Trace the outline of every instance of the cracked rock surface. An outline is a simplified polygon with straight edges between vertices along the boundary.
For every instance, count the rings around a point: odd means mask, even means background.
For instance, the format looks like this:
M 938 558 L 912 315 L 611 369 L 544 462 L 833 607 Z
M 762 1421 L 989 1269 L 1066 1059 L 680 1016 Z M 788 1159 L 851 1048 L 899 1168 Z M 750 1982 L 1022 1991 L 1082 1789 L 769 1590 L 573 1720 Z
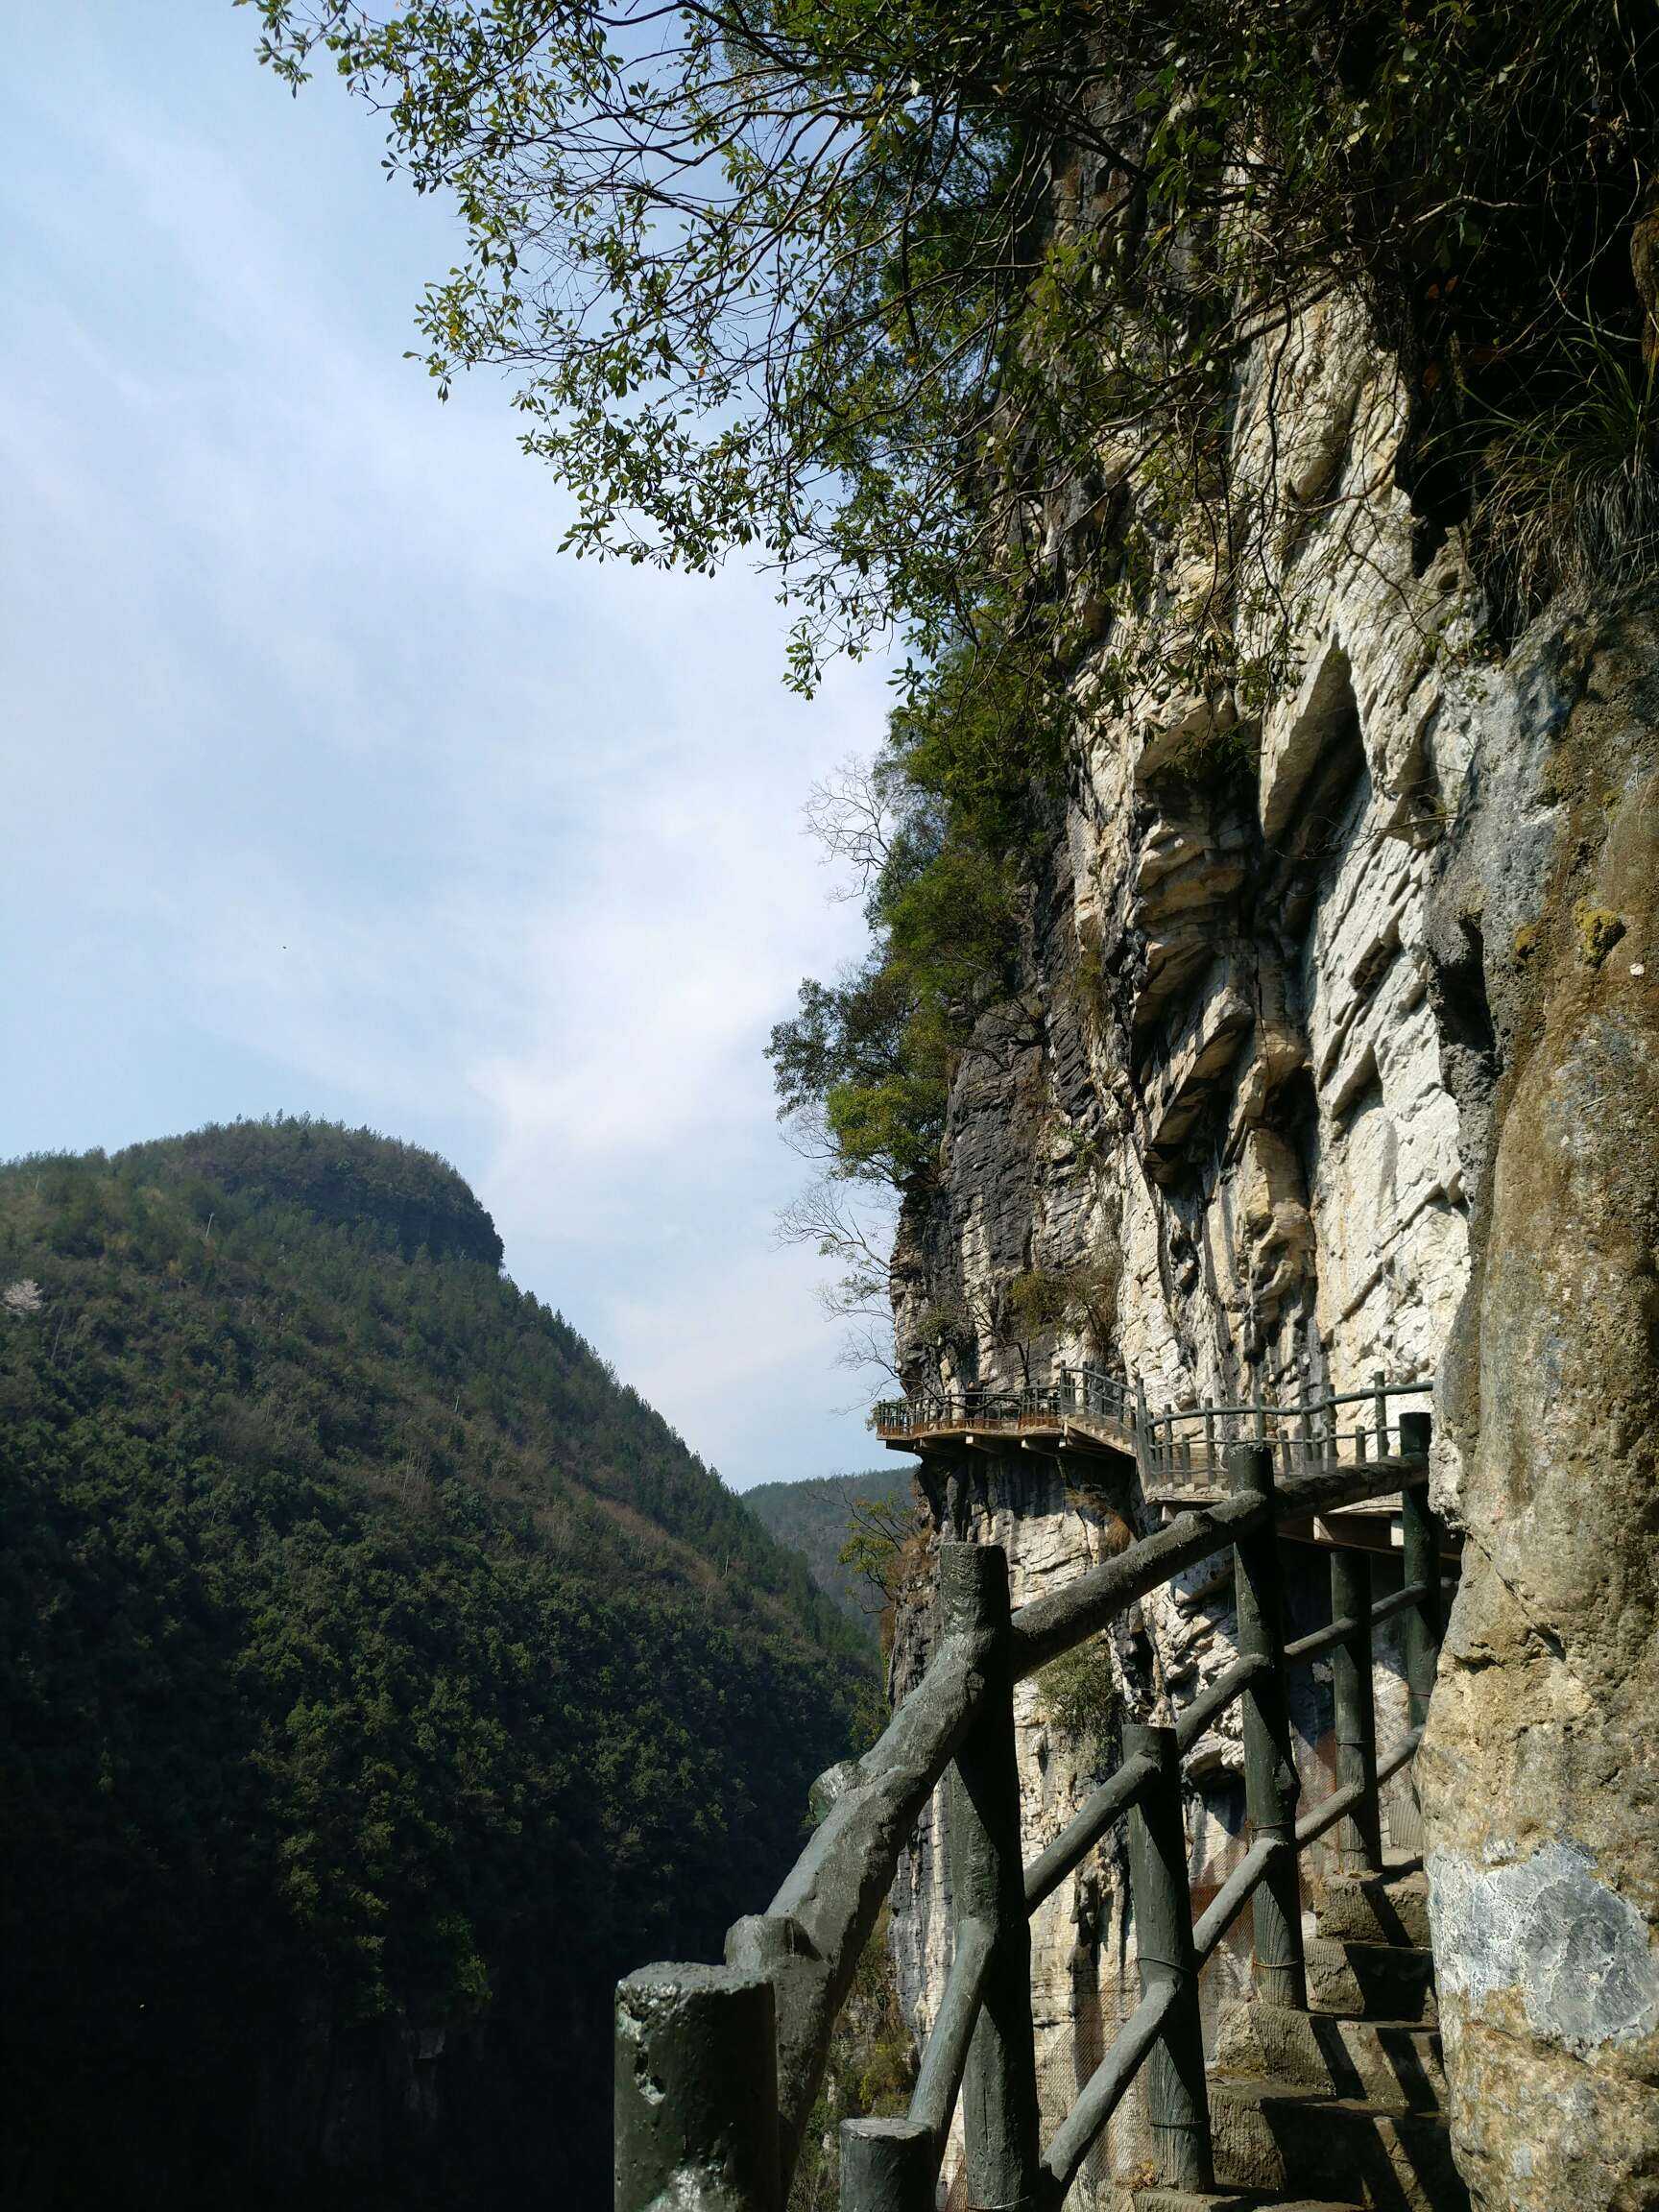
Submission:
M 1452 540 L 1428 552 L 1392 468 L 1407 414 L 1399 380 L 1339 301 L 1304 317 L 1273 370 L 1298 429 L 1269 460 L 1259 378 L 1244 376 L 1231 432 L 1240 467 L 1281 469 L 1297 506 L 1273 584 L 1293 613 L 1298 666 L 1260 716 L 1256 781 L 1191 772 L 1191 742 L 1239 721 L 1155 673 L 1127 699 L 1081 667 L 1068 797 L 1031 908 L 1019 998 L 986 1021 L 954 1083 L 937 1188 L 906 1204 L 892 1276 L 906 1387 L 1016 1386 L 1064 1361 L 1144 1379 L 1153 1407 L 1436 1377 L 1436 1496 L 1469 1539 L 1424 1759 L 1427 1839 L 1458 2160 L 1479 2203 L 1525 2210 L 1659 2202 L 1659 2060 L 1651 2007 L 1659 1697 L 1659 987 L 1654 905 L 1659 878 L 1659 616 L 1651 606 L 1556 607 L 1503 659 L 1483 645 L 1481 603 Z M 1096 1657 L 1094 1719 L 1078 1719 L 1078 1685 L 1043 1676 L 1021 1687 L 1016 1714 L 1029 1854 L 1049 1840 L 1112 1760 L 1124 1716 L 1165 1716 L 1198 1694 L 1234 1657 L 1229 1591 L 1198 1570 L 1118 1623 Z M 1123 1872 L 1109 1840 L 1034 1921 L 1039 2065 L 1049 2129 L 1109 2042 L 1136 1974 Z M 1009 1549 L 1018 1605 L 1157 1519 L 1133 1480 L 1023 1454 L 978 1453 L 957 1471 L 968 1533 Z M 902 1858 L 892 1923 L 904 2002 L 919 2030 L 933 2016 L 950 1960 L 936 1802 Z M 1237 1723 L 1224 1719 L 1197 1749 L 1190 1824 L 1194 1892 L 1203 1904 L 1240 1850 Z M 1057 1325 L 1019 1341 L 1010 1286 L 1036 1271 L 1083 1285 Z M 1298 1715 L 1308 1797 L 1328 1787 L 1328 1685 L 1314 1670 Z M 1109 2202 L 1137 2156 L 1133 2112 L 1078 2184 L 1076 2205 Z M 899 1620 L 895 1687 L 921 1671 L 931 1635 L 925 1576 Z M 1396 1645 L 1381 1639 L 1376 1690 L 1383 1750 L 1406 1724 Z M 1294 1628 L 1323 1620 L 1322 1559 L 1312 1553 L 1292 1586 Z M 1210 2020 L 1243 1969 L 1223 1953 Z

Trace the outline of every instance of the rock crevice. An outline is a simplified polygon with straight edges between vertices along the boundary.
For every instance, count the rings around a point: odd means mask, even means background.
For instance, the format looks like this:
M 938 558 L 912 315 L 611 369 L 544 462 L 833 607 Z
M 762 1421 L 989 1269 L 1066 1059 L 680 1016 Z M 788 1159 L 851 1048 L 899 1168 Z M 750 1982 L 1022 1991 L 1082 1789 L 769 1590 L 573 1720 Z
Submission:
M 1642 604 L 1556 607 L 1504 658 L 1485 646 L 1480 600 L 1451 539 L 1425 563 L 1395 467 L 1407 409 L 1397 374 L 1339 301 L 1301 322 L 1282 366 L 1296 434 L 1270 451 L 1255 371 L 1243 377 L 1233 417 L 1233 467 L 1259 479 L 1276 469 L 1300 505 L 1273 586 L 1292 613 L 1294 671 L 1252 726 L 1235 705 L 1208 719 L 1244 743 L 1193 748 L 1201 711 L 1175 677 L 1124 704 L 1081 662 L 1070 794 L 1030 925 L 1017 1013 L 993 1017 L 959 1066 L 936 1183 L 906 1203 L 893 1269 L 902 1372 L 911 1385 L 1017 1384 L 1059 1362 L 1101 1365 L 1145 1381 L 1153 1407 L 1436 1377 L 1436 1498 L 1473 1539 L 1431 1719 L 1425 1810 L 1457 2157 L 1479 2203 L 1535 2208 L 1659 2200 L 1659 2065 L 1645 1964 L 1659 1905 L 1653 1731 L 1659 1713 L 1659 1017 L 1653 938 L 1659 869 L 1659 611 Z M 1199 1571 L 1140 1603 L 1087 1657 L 1020 1686 L 1016 1716 L 1030 1856 L 1051 1839 L 1115 1756 L 1123 1719 L 1166 1713 L 1210 1683 L 1235 1655 L 1229 1591 Z M 1133 1936 L 1118 1842 L 1111 1840 L 1037 1915 L 1032 1937 L 1046 2126 L 1054 2125 L 1132 2000 Z M 1156 1516 L 1131 1474 L 1017 1453 L 976 1455 L 960 1473 L 964 1531 L 1008 1548 L 1017 1605 L 1078 1573 Z M 936 1799 L 902 1858 L 892 1928 L 906 2010 L 925 2029 L 948 1969 L 949 1916 Z M 1202 1745 L 1191 1819 L 1193 1890 L 1202 1904 L 1241 1848 L 1235 1723 L 1224 1719 Z M 1014 1278 L 1034 1267 L 1092 1284 L 1092 1294 L 1018 1344 L 996 1322 Z M 1132 2114 L 1085 2172 L 1075 2202 L 1106 2201 L 1136 2157 Z M 1328 1761 L 1328 1687 L 1315 1670 L 1296 1718 L 1309 1782 Z M 893 1664 L 900 1689 L 925 1665 L 931 1632 L 921 1600 L 902 1608 Z M 1405 1725 L 1397 1649 L 1382 1644 L 1377 1692 L 1384 1743 Z M 1322 1620 L 1324 1560 L 1311 1551 L 1291 1583 L 1304 1626 Z M 1220 1992 L 1244 1974 L 1236 1953 L 1211 1971 Z

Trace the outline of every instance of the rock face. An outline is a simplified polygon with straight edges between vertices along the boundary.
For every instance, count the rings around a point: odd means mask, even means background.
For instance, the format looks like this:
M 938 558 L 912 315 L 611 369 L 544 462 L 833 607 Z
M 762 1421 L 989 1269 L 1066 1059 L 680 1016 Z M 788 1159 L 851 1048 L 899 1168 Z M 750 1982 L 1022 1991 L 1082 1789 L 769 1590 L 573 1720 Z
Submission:
M 1482 720 L 1462 836 L 1435 901 L 1434 934 L 1450 952 L 1478 932 L 1499 1084 L 1469 1115 L 1481 1190 L 1474 1269 L 1443 1382 L 1449 1496 L 1468 1535 L 1462 1589 L 1450 1626 L 1424 1760 L 1431 1912 L 1446 2006 L 1455 2133 L 1464 2170 L 1481 2201 L 1519 2208 L 1659 2201 L 1659 615 L 1651 606 L 1571 611 L 1526 641 Z
M 1329 302 L 1306 319 L 1275 362 L 1281 436 L 1266 435 L 1266 363 L 1238 391 L 1231 460 L 1272 516 L 1273 573 L 1229 602 L 1242 654 L 1269 598 L 1290 611 L 1293 666 L 1258 709 L 1153 675 L 1126 697 L 1102 673 L 1122 625 L 1079 663 L 1069 796 L 1031 914 L 1021 997 L 984 1023 L 955 1081 L 938 1187 L 906 1206 L 892 1273 L 902 1373 L 909 1387 L 1015 1385 L 1066 1361 L 1144 1378 L 1157 1407 L 1437 1377 L 1438 1498 L 1470 1541 L 1431 1725 L 1427 1839 L 1459 2158 L 1479 2200 L 1496 2206 L 1659 2201 L 1654 1920 L 1655 1518 L 1659 1022 L 1651 911 L 1659 879 L 1654 618 L 1638 609 L 1554 610 L 1506 660 L 1482 646 L 1481 604 L 1454 540 L 1432 541 L 1394 478 L 1407 406 L 1395 374 L 1349 310 Z M 1116 1754 L 1119 1721 L 1186 1702 L 1232 1657 L 1229 1597 L 1200 1571 L 1120 1623 L 1091 1664 L 1022 1686 L 1017 1720 L 1030 1851 L 1049 1839 Z M 1136 1994 L 1123 1874 L 1111 1842 L 1037 1916 L 1033 1943 L 1046 2130 L 1056 2123 Z M 970 1465 L 969 1532 L 1009 1549 L 1017 1605 L 1151 1521 L 1129 1473 L 1082 1488 L 1051 1459 L 978 1455 Z M 906 2008 L 924 2027 L 942 1990 L 950 1936 L 935 1807 L 902 1867 L 892 1925 Z M 1192 1880 L 1200 1904 L 1239 1848 L 1238 1751 L 1226 1724 L 1198 1749 Z M 1143 668 L 1190 626 L 1214 573 L 1171 546 L 1159 612 L 1134 645 Z M 1036 1274 L 1067 1286 L 1063 1321 L 1022 1339 L 1014 1286 Z M 1103 2202 L 1139 2156 L 1131 2112 L 1072 2200 Z M 1324 1762 L 1329 1694 L 1316 1669 L 1298 1717 L 1310 1776 Z M 894 1686 L 920 1671 L 930 1631 L 920 1601 L 901 1617 Z M 1383 1737 L 1405 1724 L 1397 1656 L 1381 1649 L 1377 1695 Z M 1325 1561 L 1311 1550 L 1292 1579 L 1292 1605 L 1318 1619 Z M 1071 516 L 1046 517 L 1050 557 L 1063 573 Z M 1241 1961 L 1219 1959 L 1209 2010 Z
M 1032 921 L 1029 988 L 968 1055 L 951 1107 L 943 1191 L 908 1212 L 894 1267 L 902 1356 L 910 1382 L 1017 1379 L 1021 1365 L 998 1328 L 998 1295 L 1020 1271 L 1095 1266 L 1111 1281 L 1040 1354 L 1118 1360 L 1172 1401 L 1310 1382 L 1343 1386 L 1433 1364 L 1468 1271 L 1468 1228 L 1456 1104 L 1442 1072 L 1425 918 L 1448 808 L 1468 769 L 1472 685 L 1454 674 L 1476 622 L 1466 579 L 1449 543 L 1417 574 L 1411 512 L 1389 475 L 1405 410 L 1391 375 L 1334 308 L 1310 319 L 1283 378 L 1311 421 L 1346 423 L 1346 438 L 1287 545 L 1281 587 L 1295 610 L 1303 669 L 1261 720 L 1259 783 L 1212 727 L 1243 740 L 1238 707 L 1157 690 L 1108 709 L 1085 661 L 1075 686 L 1082 712 L 1070 801 Z M 1236 438 L 1248 467 L 1265 434 L 1245 391 Z M 1282 454 L 1269 496 L 1290 504 L 1300 460 Z M 953 1299 L 969 1329 L 929 1328 L 930 1312 Z

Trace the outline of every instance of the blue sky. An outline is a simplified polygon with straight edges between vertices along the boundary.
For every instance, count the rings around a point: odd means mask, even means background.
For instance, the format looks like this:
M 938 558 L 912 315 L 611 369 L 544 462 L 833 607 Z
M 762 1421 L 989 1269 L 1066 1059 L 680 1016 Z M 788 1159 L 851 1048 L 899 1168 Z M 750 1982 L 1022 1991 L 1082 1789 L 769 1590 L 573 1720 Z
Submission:
M 879 668 L 842 668 L 811 706 L 781 687 L 783 620 L 766 582 L 733 570 L 713 583 L 575 564 L 555 552 L 568 506 L 556 481 L 518 453 L 505 386 L 475 377 L 445 407 L 406 351 L 420 285 L 455 258 L 447 211 L 382 180 L 375 125 L 328 83 L 293 101 L 254 61 L 255 18 L 218 0 L 164 8 L 57 0 L 10 25 L 0 370 L 6 830 L 0 975 L 0 1152 L 116 1145 L 239 1114 L 307 1110 L 422 1142 L 450 1157 L 495 1214 L 515 1279 L 559 1306 L 734 1484 L 871 1464 L 875 1455 L 813 1292 L 824 1263 L 775 1243 L 774 1214 L 804 1176 L 777 1131 L 761 1044 L 799 982 L 855 950 L 859 926 L 801 829 L 811 783 L 879 737 L 886 690 Z

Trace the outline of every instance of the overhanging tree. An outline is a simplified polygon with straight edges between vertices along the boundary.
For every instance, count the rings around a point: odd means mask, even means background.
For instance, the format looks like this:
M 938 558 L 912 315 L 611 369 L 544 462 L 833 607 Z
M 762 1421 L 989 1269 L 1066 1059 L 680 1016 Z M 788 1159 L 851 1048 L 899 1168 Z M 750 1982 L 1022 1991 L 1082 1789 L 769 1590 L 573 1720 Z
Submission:
M 1145 642 L 1247 723 L 1284 676 L 1291 621 L 1254 619 L 1244 663 L 1237 611 L 1278 605 L 1274 493 L 1238 475 L 1227 433 L 1247 363 L 1273 354 L 1313 301 L 1355 298 L 1400 363 L 1411 417 L 1396 465 L 1429 535 L 1463 525 L 1503 634 L 1565 581 L 1651 567 L 1659 551 L 1658 12 L 1634 0 L 421 0 L 396 13 L 335 0 L 243 0 L 263 17 L 262 58 L 293 84 L 330 65 L 383 121 L 388 170 L 455 202 L 465 243 L 419 306 L 423 362 L 443 394 L 460 370 L 492 365 L 511 376 L 527 451 L 550 462 L 574 497 L 573 552 L 708 571 L 737 551 L 769 567 L 795 614 L 789 672 L 810 689 L 829 653 L 903 640 L 875 847 L 861 830 L 872 958 L 804 1000 L 772 1040 L 781 1105 L 824 1137 L 833 1172 L 908 1186 L 929 1174 L 958 1058 L 1015 973 L 1023 899 L 1056 801 L 1069 673 L 1084 645 L 1100 685 L 1128 686 Z M 1195 547 L 1214 581 L 1181 634 L 1148 620 L 1174 546 Z
M 908 627 L 922 672 L 940 648 L 1025 608 L 1041 504 L 1069 488 L 1107 499 L 1114 467 L 1176 466 L 1179 493 L 1204 497 L 1232 567 L 1249 522 L 1204 475 L 1239 360 L 1320 293 L 1353 288 L 1409 364 L 1430 416 L 1452 419 L 1509 395 L 1578 312 L 1616 349 L 1653 339 L 1654 12 L 1649 2 L 1423 0 L 1406 7 L 1317 0 L 1181 0 L 1112 9 L 1064 0 L 429 0 L 390 14 L 343 0 L 240 0 L 260 10 L 263 58 L 293 84 L 329 62 L 384 120 L 388 168 L 456 202 L 466 244 L 419 310 L 427 366 L 443 391 L 459 369 L 492 363 L 514 373 L 527 447 L 552 463 L 577 497 L 573 550 L 708 569 L 740 547 L 772 562 L 798 610 L 794 673 L 809 684 L 828 648 L 860 648 L 896 618 Z

